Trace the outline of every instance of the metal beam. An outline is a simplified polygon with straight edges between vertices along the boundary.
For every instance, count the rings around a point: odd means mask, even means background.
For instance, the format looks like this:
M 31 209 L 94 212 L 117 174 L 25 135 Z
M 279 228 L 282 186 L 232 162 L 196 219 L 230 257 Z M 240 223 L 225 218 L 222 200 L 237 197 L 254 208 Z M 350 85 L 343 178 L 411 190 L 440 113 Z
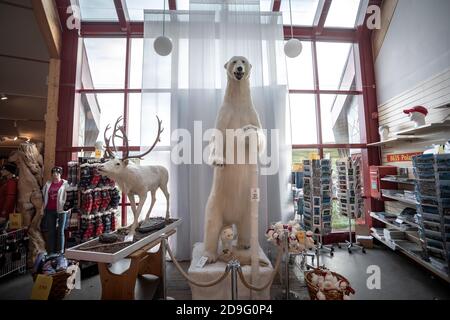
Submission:
M 177 0 L 169 0 L 169 10 L 177 10 L 176 1 Z
M 303 40 L 333 41 L 340 42 L 352 42 L 352 43 L 357 41 L 357 31 L 352 29 L 326 28 L 319 34 L 316 33 L 316 29 L 313 27 L 304 27 L 294 26 L 293 31 L 294 37 Z M 286 39 L 290 38 L 290 26 L 284 26 L 284 34 Z
M 278 12 L 280 11 L 281 1 L 282 0 L 274 0 L 273 2 L 273 6 L 272 11 L 274 12 Z M 284 1 L 288 1 L 290 0 L 286 0 Z
M 364 93 L 362 91 L 354 90 L 313 90 L 315 89 L 307 90 L 301 90 L 291 89 L 290 88 L 289 93 L 294 94 L 326 94 L 345 95 L 359 95 Z
M 303 40 L 333 41 L 340 42 L 357 42 L 357 31 L 352 29 L 327 28 L 319 35 L 315 33 L 315 29 L 311 27 L 294 26 L 293 29 L 294 37 Z M 121 30 L 120 23 L 108 22 L 82 22 L 81 27 L 81 37 L 123 37 L 127 36 L 127 32 Z M 132 37 L 143 37 L 144 29 L 144 24 L 141 22 L 130 22 L 129 25 L 128 34 Z M 284 26 L 284 32 L 285 38 L 290 38 L 290 26 Z
M 82 22 L 80 35 L 83 37 L 123 37 L 127 36 L 127 34 L 133 37 L 143 37 L 144 31 L 144 26 L 143 22 L 129 22 L 127 31 L 122 30 L 120 23 L 108 22 Z
M 117 14 L 119 20 L 120 28 L 122 31 L 127 32 L 129 28 L 129 22 L 130 20 L 125 0 L 114 0 L 114 3 Z
M 315 33 L 316 35 L 320 35 L 323 32 L 325 23 L 330 9 L 332 0 L 325 0 L 320 17 L 317 28 L 316 27 Z

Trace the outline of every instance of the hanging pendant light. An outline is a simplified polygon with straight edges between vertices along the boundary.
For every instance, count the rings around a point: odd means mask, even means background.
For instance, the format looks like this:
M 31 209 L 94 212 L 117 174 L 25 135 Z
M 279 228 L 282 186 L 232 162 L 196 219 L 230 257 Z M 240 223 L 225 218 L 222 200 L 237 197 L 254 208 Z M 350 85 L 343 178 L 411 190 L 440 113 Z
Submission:
M 161 55 L 162 56 L 166 56 L 170 54 L 172 50 L 172 42 L 169 38 L 165 36 L 165 24 L 166 8 L 165 3 L 166 5 L 166 0 L 162 0 L 164 1 L 163 20 L 163 35 L 155 39 L 154 44 L 154 48 L 157 54 Z
M 291 23 L 291 39 L 286 42 L 284 47 L 284 51 L 287 56 L 291 58 L 295 58 L 295 57 L 299 56 L 302 51 L 302 44 L 300 40 L 294 38 L 293 35 L 293 24 L 292 17 L 291 0 L 289 0 L 290 21 Z

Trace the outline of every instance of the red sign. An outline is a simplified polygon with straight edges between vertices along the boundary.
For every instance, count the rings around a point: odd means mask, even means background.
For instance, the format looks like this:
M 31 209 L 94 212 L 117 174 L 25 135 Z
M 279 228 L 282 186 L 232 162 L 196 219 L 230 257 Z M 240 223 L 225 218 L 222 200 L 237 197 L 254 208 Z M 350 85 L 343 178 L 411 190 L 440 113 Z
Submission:
M 412 157 L 417 155 L 421 155 L 423 153 L 421 152 L 417 152 L 413 153 L 395 154 L 387 155 L 387 161 L 390 162 L 403 162 L 412 161 Z

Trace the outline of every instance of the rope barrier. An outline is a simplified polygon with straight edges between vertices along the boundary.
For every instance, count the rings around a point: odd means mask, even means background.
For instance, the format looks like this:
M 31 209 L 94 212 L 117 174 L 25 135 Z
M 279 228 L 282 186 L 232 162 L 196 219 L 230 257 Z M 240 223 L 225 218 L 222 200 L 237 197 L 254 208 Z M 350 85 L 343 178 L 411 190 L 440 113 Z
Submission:
M 179 263 L 175 258 L 172 251 L 171 250 L 169 245 L 167 245 L 167 250 L 171 258 L 179 272 L 186 278 L 186 280 L 195 285 L 201 287 L 210 287 L 215 285 L 219 283 L 225 279 L 230 271 L 227 267 L 224 272 L 218 279 L 208 282 L 203 283 L 199 282 L 196 281 L 190 278 L 188 274 L 183 270 Z
M 257 291 L 261 291 L 265 289 L 270 285 L 271 285 L 276 275 L 278 269 L 280 265 L 282 256 L 283 250 L 279 249 L 278 255 L 276 261 L 273 272 L 272 273 L 271 278 L 264 286 L 258 287 L 254 286 L 247 282 L 245 278 L 241 268 L 238 269 L 238 274 L 242 282 L 248 289 Z
M 196 281 L 189 277 L 189 276 L 182 268 L 179 263 L 175 258 L 171 249 L 167 243 L 166 247 L 170 257 L 178 270 L 187 281 L 197 286 L 202 287 L 210 287 L 215 285 L 221 282 L 227 277 L 231 270 L 227 267 L 224 272 L 220 277 L 215 280 L 208 282 L 201 283 Z M 283 250 L 280 249 L 277 257 L 273 272 L 272 273 L 271 278 L 263 287 L 258 287 L 254 286 L 247 282 L 240 266 L 238 270 L 238 274 L 242 282 L 248 289 L 257 291 L 261 291 L 265 289 L 272 283 L 274 279 L 281 262 L 282 258 L 282 254 Z

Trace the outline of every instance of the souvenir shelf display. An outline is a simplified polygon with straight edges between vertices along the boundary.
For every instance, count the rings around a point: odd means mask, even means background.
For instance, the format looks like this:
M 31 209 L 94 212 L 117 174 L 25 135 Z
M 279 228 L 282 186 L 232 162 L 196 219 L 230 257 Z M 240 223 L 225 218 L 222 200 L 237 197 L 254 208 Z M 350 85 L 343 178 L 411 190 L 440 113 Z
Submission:
M 437 268 L 448 274 L 450 267 L 450 154 L 441 154 L 437 155 L 427 154 L 413 157 L 413 167 L 416 183 L 417 211 L 419 218 L 419 232 L 423 245 L 424 258 Z
M 360 157 L 348 157 L 336 161 L 336 165 L 338 173 L 337 195 L 338 201 L 338 209 L 341 215 L 348 217 L 349 239 L 345 244 L 349 253 L 352 253 L 352 248 L 361 249 L 364 254 L 366 250 L 360 245 L 356 243 L 353 243 L 352 236 L 352 219 L 357 219 L 361 217 L 363 213 L 363 201 L 361 189 L 361 172 Z
M 304 218 L 303 222 L 307 230 L 311 230 L 319 239 L 317 247 L 318 250 L 324 249 L 333 254 L 333 248 L 329 248 L 322 245 L 322 237 L 332 232 L 331 219 L 331 198 L 332 179 L 331 160 L 327 159 L 320 160 L 304 160 L 304 176 L 303 180 L 304 192 L 303 210 L 304 214 Z
M 68 182 L 70 186 L 67 192 L 67 196 L 65 209 L 72 212 L 69 224 L 70 229 L 75 228 L 72 238 L 74 243 L 77 244 L 90 240 L 104 233 L 108 233 L 116 230 L 116 216 L 120 202 L 120 193 L 113 180 L 99 174 L 97 168 L 104 160 L 93 158 L 79 158 L 79 162 L 68 162 Z

